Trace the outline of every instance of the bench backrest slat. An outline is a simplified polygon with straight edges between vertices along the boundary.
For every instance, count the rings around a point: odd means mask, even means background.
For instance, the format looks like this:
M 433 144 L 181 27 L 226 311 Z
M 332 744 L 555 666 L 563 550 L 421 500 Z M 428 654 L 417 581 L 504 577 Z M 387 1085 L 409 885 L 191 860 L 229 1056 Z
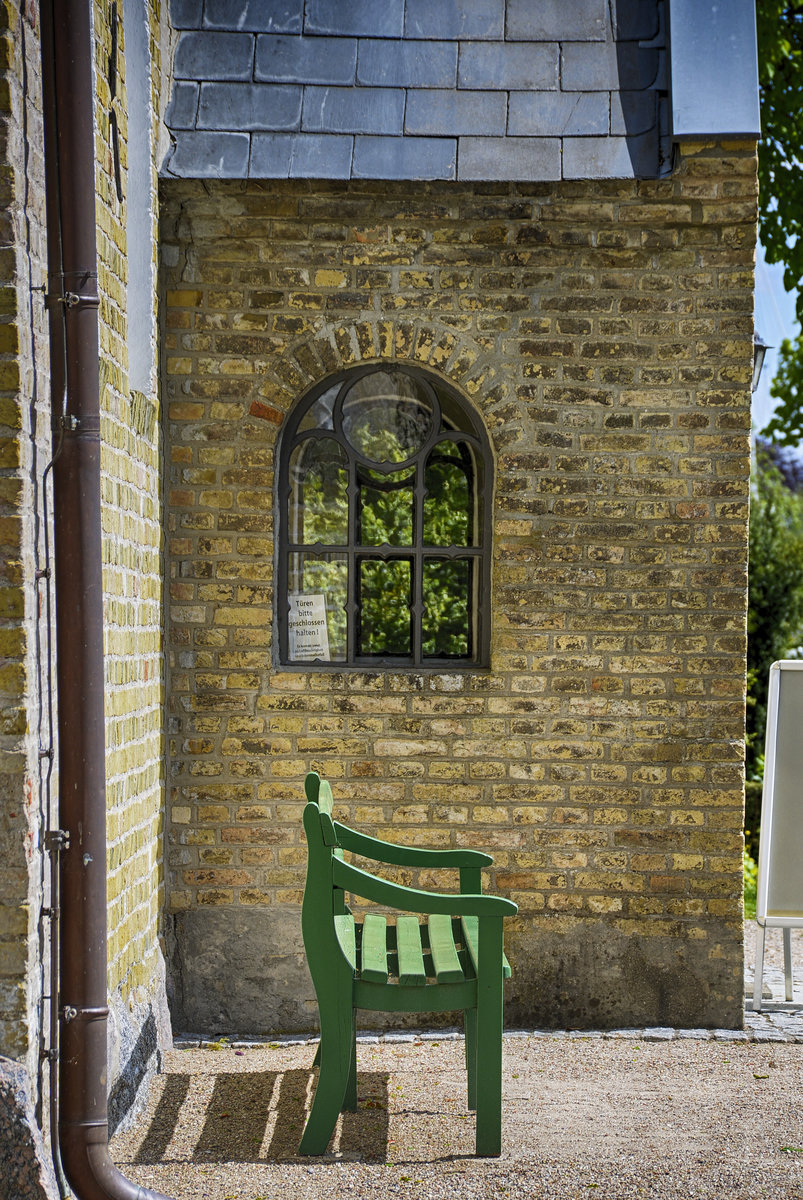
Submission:
M 401 985 L 423 986 L 426 984 L 426 975 L 421 938 L 421 929 L 418 916 L 401 914 L 396 919 L 396 929 L 398 964 L 398 977 Z

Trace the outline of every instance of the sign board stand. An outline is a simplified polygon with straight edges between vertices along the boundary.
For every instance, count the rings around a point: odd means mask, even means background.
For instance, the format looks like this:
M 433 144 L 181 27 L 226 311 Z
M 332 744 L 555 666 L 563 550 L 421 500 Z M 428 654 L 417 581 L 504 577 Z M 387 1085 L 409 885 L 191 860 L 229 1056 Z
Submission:
M 756 907 L 757 932 L 753 1000 L 753 1011 L 760 1011 L 762 1003 L 764 942 L 766 928 L 781 928 L 783 932 L 785 995 L 788 1002 L 793 1000 L 791 949 L 791 929 L 803 927 L 803 661 L 776 661 L 770 669 Z

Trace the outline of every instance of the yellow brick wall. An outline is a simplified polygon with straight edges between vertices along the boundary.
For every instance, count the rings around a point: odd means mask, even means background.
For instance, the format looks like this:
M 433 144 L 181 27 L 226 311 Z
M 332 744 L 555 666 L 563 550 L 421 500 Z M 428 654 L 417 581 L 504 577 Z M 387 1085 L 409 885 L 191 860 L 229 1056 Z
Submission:
M 163 676 L 161 634 L 161 500 L 158 397 L 131 391 L 128 378 L 128 255 L 155 253 L 155 226 L 153 247 L 129 246 L 127 232 L 128 169 L 126 65 L 122 2 L 118 4 L 119 40 L 117 98 L 112 102 L 109 85 L 111 0 L 95 2 L 97 194 L 96 199 L 100 305 L 102 479 L 101 484 L 104 574 L 108 845 L 108 949 L 110 990 L 140 999 L 152 991 L 159 974 L 159 916 L 163 892 L 162 859 L 163 738 L 162 733 Z M 113 105 L 119 128 L 123 201 L 117 198 L 108 118 Z M 159 2 L 147 4 L 155 82 L 160 71 Z M 156 164 L 154 151 L 151 185 L 156 206 Z M 158 132 L 155 111 L 152 132 L 154 144 Z
M 45 567 L 42 472 L 49 457 L 49 398 L 47 394 L 47 322 L 44 304 L 45 260 L 41 88 L 38 21 L 34 10 L 5 0 L 0 5 L 0 372 L 0 762 L 0 1054 L 25 1061 L 35 1077 L 41 1034 L 40 1006 L 43 987 L 43 966 L 38 955 L 40 910 L 45 898 L 46 865 L 39 854 L 43 833 L 44 787 L 48 761 L 39 757 L 39 746 L 49 746 L 47 701 L 39 695 L 37 642 L 47 638 L 45 584 L 36 580 L 36 571 Z
M 293 941 L 303 884 L 302 780 L 310 766 L 331 777 L 343 819 L 409 843 L 486 846 L 497 856 L 494 885 L 521 905 L 508 935 L 514 967 L 508 1017 L 542 1024 L 738 1024 L 741 1020 L 741 852 L 746 556 L 756 183 L 753 146 L 688 145 L 673 177 L 662 181 L 468 186 L 464 185 L 163 182 L 164 381 L 168 409 L 169 739 L 169 905 L 179 1025 L 313 1023 L 311 993 Z M 286 669 L 274 661 L 274 453 L 286 413 L 312 384 L 349 364 L 390 359 L 419 363 L 450 380 L 480 410 L 495 450 L 491 669 L 461 673 Z

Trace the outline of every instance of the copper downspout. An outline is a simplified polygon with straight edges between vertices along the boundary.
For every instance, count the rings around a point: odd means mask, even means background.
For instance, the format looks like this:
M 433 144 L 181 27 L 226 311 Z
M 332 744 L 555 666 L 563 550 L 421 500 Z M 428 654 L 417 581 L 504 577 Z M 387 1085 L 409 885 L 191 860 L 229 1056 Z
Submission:
M 158 1200 L 159 1194 L 128 1181 L 111 1162 L 108 1149 L 107 976 L 105 739 L 100 468 L 99 342 L 95 196 L 95 133 L 91 0 L 44 0 L 41 7 L 53 423 L 54 427 L 54 523 L 59 759 L 59 824 L 68 839 L 60 854 L 59 1145 L 65 1176 L 80 1200 Z

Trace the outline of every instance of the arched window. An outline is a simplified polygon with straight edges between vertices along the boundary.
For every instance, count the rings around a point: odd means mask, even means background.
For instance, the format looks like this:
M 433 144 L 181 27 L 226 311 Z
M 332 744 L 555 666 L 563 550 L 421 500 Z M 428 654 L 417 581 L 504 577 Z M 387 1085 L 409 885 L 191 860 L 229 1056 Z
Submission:
M 452 388 L 425 372 L 405 365 L 359 367 L 324 381 L 301 401 L 290 417 L 282 440 L 279 469 L 279 518 L 278 621 L 281 662 L 289 664 L 312 662 L 362 666 L 453 667 L 488 664 L 491 453 L 480 420 Z

